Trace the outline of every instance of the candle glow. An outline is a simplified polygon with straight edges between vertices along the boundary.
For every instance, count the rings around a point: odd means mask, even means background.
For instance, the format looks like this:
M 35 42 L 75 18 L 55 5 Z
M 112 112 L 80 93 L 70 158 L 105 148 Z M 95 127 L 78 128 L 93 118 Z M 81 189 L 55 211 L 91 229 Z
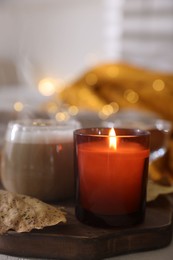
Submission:
M 117 140 L 115 131 L 113 127 L 112 127 L 109 133 L 109 147 L 115 149 L 116 151 L 117 145 Z

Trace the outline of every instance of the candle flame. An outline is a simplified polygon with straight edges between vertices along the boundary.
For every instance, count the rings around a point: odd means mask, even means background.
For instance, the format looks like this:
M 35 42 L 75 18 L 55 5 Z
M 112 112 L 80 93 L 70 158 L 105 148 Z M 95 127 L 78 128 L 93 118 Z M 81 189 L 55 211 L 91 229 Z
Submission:
M 109 147 L 115 149 L 116 149 L 117 145 L 116 134 L 114 128 L 112 127 L 109 133 Z

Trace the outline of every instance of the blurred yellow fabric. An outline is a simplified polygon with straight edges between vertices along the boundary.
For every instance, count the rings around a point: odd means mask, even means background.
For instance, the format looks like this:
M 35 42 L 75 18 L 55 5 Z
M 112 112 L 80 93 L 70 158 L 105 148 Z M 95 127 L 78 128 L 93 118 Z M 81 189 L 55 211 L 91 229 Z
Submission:
M 119 109 L 124 108 L 133 108 L 148 111 L 156 112 L 161 117 L 168 120 L 173 121 L 173 74 L 148 70 L 143 68 L 136 67 L 132 65 L 121 63 L 114 64 L 103 64 L 93 68 L 85 73 L 64 89 L 60 94 L 62 101 L 70 105 L 75 105 L 80 108 L 98 111 L 106 104 L 115 103 L 116 102 Z

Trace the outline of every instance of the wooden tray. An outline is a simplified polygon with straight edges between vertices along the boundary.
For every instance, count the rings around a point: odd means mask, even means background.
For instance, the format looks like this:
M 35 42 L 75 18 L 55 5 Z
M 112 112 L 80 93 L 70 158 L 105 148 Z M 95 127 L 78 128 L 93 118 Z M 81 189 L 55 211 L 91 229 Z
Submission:
M 8 234 L 0 236 L 0 253 L 10 255 L 24 257 L 52 258 L 61 259 L 76 259 L 74 260 L 83 259 L 94 260 L 128 253 L 148 250 L 155 249 L 167 246 L 170 242 L 172 237 L 172 208 L 166 197 L 160 197 L 159 199 L 147 205 L 145 222 L 143 224 L 130 228 L 115 228 L 105 229 L 95 228 L 81 224 L 75 218 L 73 205 L 64 205 L 67 212 L 68 223 L 59 225 L 41 230 L 35 230 L 29 233 L 18 234 L 15 232 L 10 231 Z

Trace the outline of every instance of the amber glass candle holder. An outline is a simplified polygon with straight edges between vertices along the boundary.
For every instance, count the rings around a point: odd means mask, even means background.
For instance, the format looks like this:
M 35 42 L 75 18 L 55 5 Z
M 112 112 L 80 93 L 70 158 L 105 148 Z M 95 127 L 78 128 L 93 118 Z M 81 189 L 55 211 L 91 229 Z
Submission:
M 148 171 L 149 152 L 149 139 L 150 133 L 146 131 L 136 129 L 114 129 L 113 127 L 110 133 L 110 128 L 87 128 L 74 131 L 75 155 L 76 192 L 76 201 L 75 212 L 78 220 L 86 224 L 97 226 L 129 226 L 143 222 L 145 214 L 146 198 L 146 191 Z

